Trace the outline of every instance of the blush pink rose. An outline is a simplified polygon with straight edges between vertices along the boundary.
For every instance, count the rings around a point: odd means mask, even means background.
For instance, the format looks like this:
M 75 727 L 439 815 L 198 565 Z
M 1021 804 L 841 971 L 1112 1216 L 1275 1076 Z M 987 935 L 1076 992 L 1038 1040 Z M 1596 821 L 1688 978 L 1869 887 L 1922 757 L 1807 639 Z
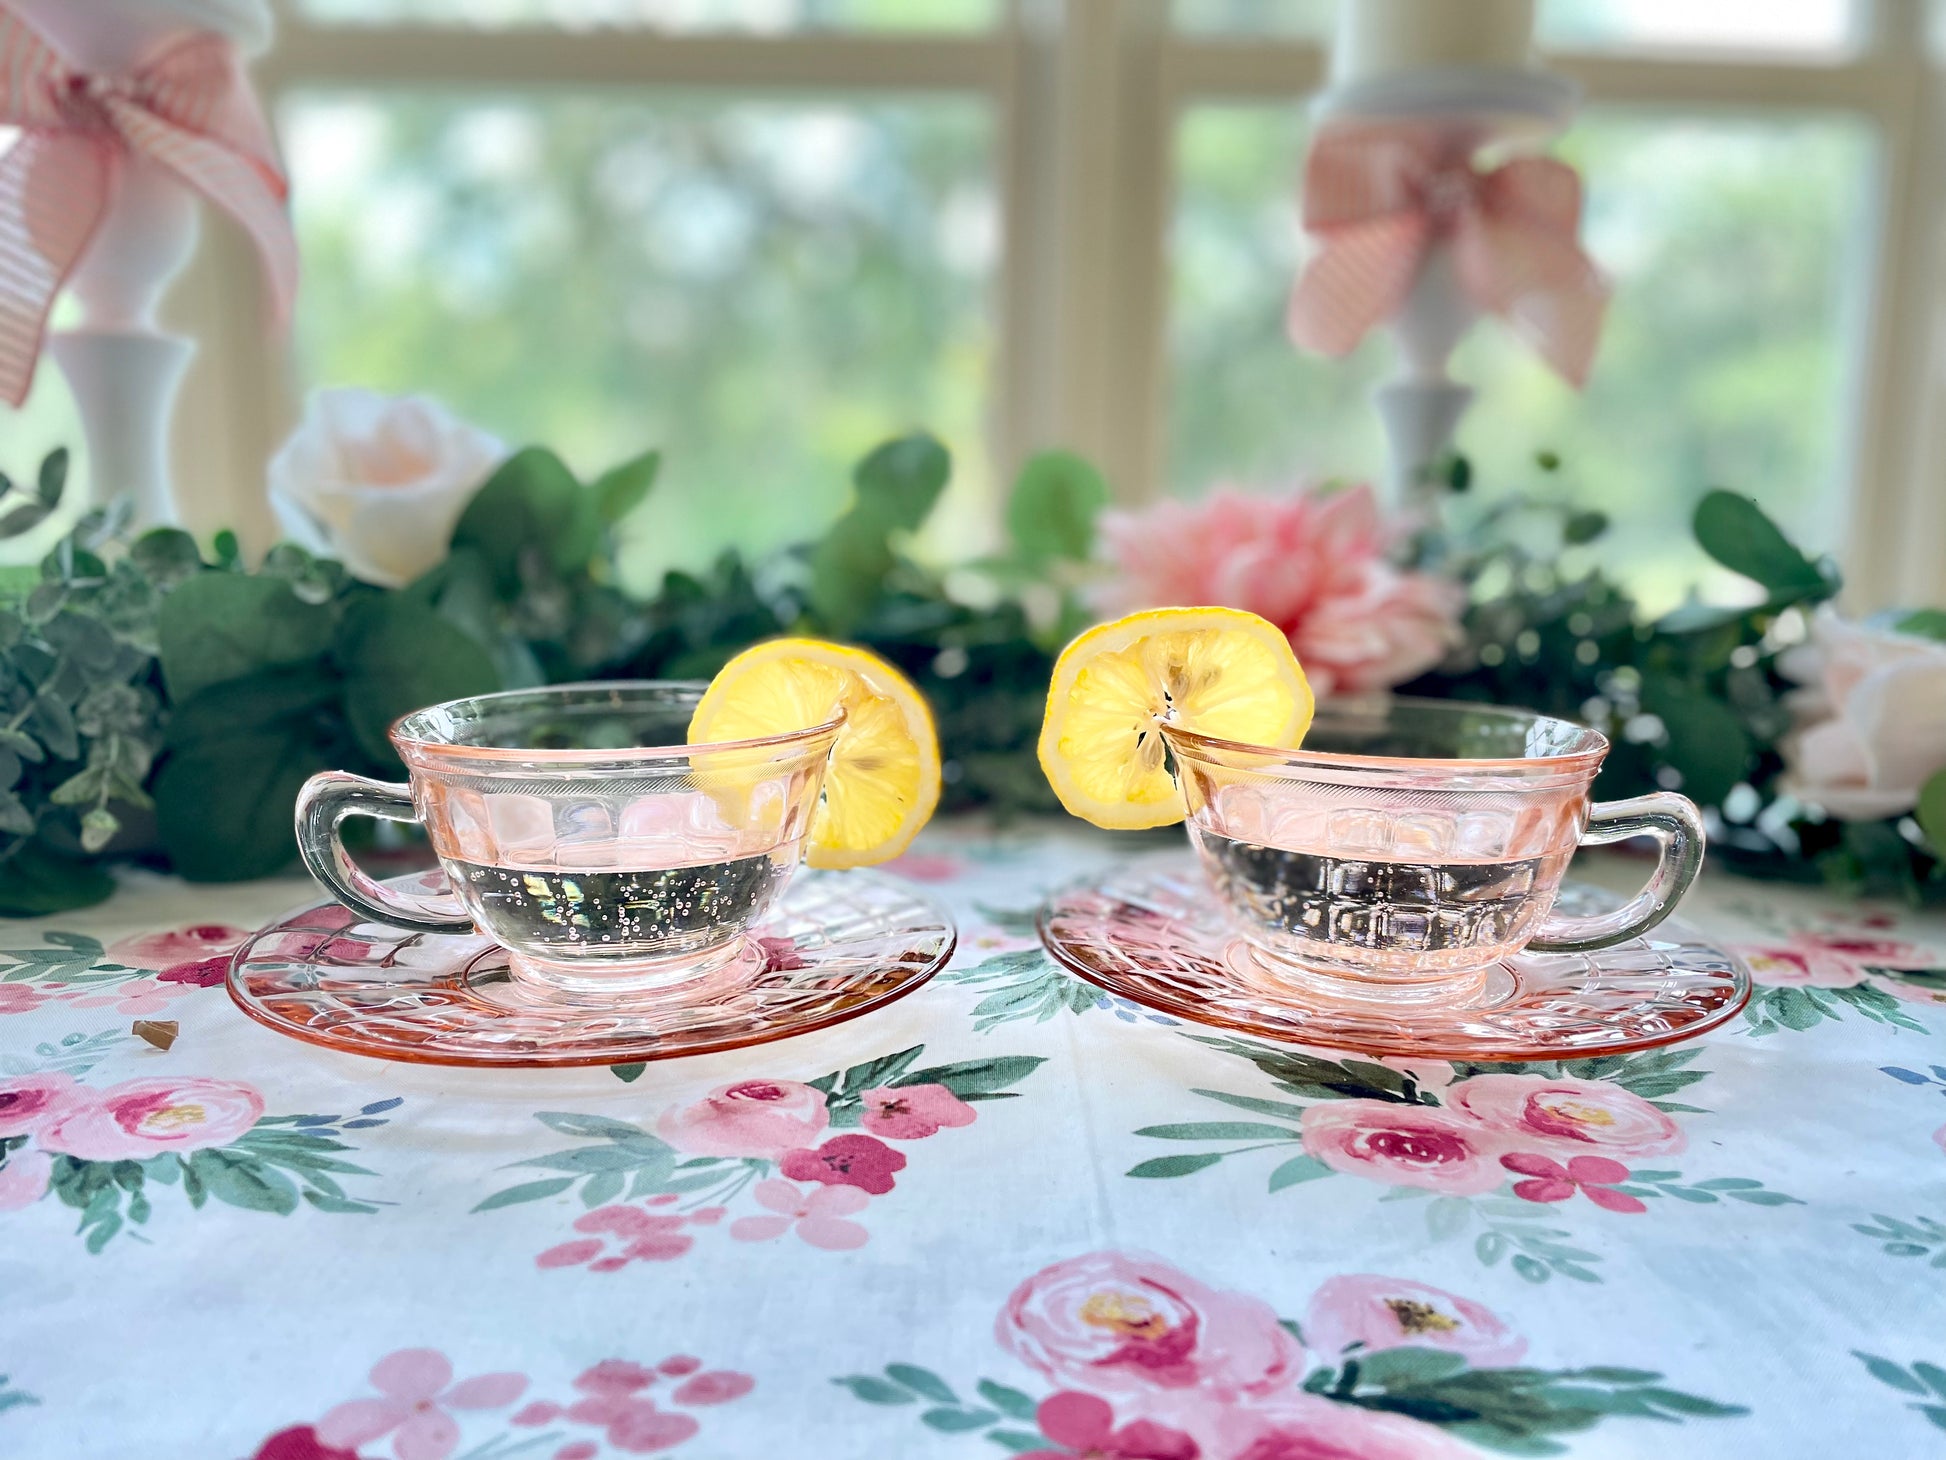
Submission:
M 38 1138 L 45 1148 L 88 1160 L 142 1159 L 167 1152 L 184 1152 L 225 1145 L 251 1128 L 264 1111 L 263 1098 L 249 1085 L 211 1079 L 162 1077 L 127 1081 L 98 1092 L 44 1129 Z
M 1276 1392 L 1302 1378 L 1304 1352 L 1268 1306 L 1252 1296 L 1210 1288 L 1158 1259 L 1144 1255 L 1096 1252 L 1048 1266 L 1019 1286 L 1008 1299 L 995 1325 L 998 1344 L 1058 1385 L 1102 1395 L 1194 1395 L 1205 1402 L 1226 1403 Z
M 1946 980 L 1920 981 L 1901 977 L 1882 976 L 1869 980 L 1873 986 L 1904 1002 L 1946 1007 Z
M 42 1001 L 42 995 L 32 987 L 23 982 L 0 982 L 0 1015 L 32 1012 Z
M 1034 1419 L 1043 1436 L 1064 1448 L 1059 1450 L 1037 1449 L 1023 1453 L 1018 1460 L 1066 1460 L 1077 1455 L 1093 1460 L 1199 1460 L 1201 1449 L 1189 1434 L 1140 1418 L 1117 1428 L 1113 1407 L 1098 1396 L 1064 1389 L 1039 1402 Z
M 1314 1104 L 1305 1109 L 1301 1122 L 1304 1151 L 1336 1170 L 1389 1184 L 1419 1187 L 1451 1195 L 1479 1195 L 1497 1188 L 1503 1180 L 1497 1157 L 1508 1148 L 1502 1134 L 1464 1116 L 1439 1109 L 1373 1100 L 1356 1099 Z
M 805 1147 L 826 1127 L 829 1118 L 824 1095 L 812 1087 L 795 1081 L 752 1079 L 721 1086 L 691 1105 L 666 1111 L 657 1122 L 657 1135 L 686 1154 L 775 1159 L 787 1151 Z
M 22 1209 L 38 1201 L 47 1191 L 52 1167 L 52 1158 L 42 1150 L 15 1150 L 0 1167 L 0 1212 Z
M 1373 492 L 1363 484 L 1338 491 L 1296 490 L 1276 495 L 1217 488 L 1195 503 L 1165 500 L 1140 510 L 1104 512 L 1099 530 L 1115 575 L 1101 593 L 1098 607 L 1112 613 L 1166 605 L 1225 605 L 1255 612 L 1286 632 L 1318 695 L 1389 688 L 1433 667 L 1457 641 L 1464 590 L 1450 579 L 1398 569 L 1385 556 L 1396 531 L 1382 522 Z
M 1298 1392 L 1283 1394 L 1262 1407 L 1237 1407 L 1216 1413 L 1202 1435 L 1207 1455 L 1226 1460 L 1478 1460 L 1478 1452 L 1430 1424 Z
M 1520 1360 L 1527 1343 L 1486 1307 L 1435 1287 L 1406 1280 L 1372 1275 L 1348 1275 L 1330 1278 L 1314 1294 L 1302 1327 L 1308 1344 L 1329 1357 L 1357 1343 L 1367 1352 L 1399 1347 L 1433 1348 L 1461 1354 L 1475 1367 L 1508 1366 Z
M 232 952 L 250 936 L 247 930 L 219 923 L 209 923 L 129 936 L 107 946 L 103 956 L 108 961 L 136 968 L 163 970 L 179 964 L 196 962 Z
M 1513 1074 L 1477 1075 L 1452 1087 L 1447 1093 L 1448 1107 L 1519 1138 L 1513 1143 L 1524 1150 L 1642 1156 L 1678 1153 L 1686 1147 L 1686 1137 L 1673 1119 L 1643 1098 L 1610 1082 Z
M 922 1084 L 911 1086 L 870 1090 L 862 1095 L 864 1129 L 874 1135 L 891 1139 L 908 1140 L 928 1137 L 943 1128 L 959 1128 L 975 1123 L 976 1111 L 942 1084 Z
M 1796 935 L 1792 942 L 1797 945 L 1839 955 L 1867 968 L 1907 971 L 1921 971 L 1946 966 L 1946 953 L 1904 940 L 1841 932 L 1805 932 Z
M 65 1073 L 43 1073 L 0 1079 L 0 1137 L 32 1135 L 67 1113 L 85 1104 L 92 1094 Z

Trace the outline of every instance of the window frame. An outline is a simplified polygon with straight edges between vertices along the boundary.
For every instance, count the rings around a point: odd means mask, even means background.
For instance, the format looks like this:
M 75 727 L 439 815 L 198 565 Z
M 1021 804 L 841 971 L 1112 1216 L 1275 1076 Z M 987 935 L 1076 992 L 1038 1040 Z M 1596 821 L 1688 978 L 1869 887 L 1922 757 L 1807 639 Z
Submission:
M 1238 38 L 1173 31 L 1168 0 L 1008 0 L 993 30 L 909 35 L 822 31 L 770 34 L 315 24 L 280 0 L 277 43 L 254 69 L 268 107 L 289 90 L 317 85 L 499 87 L 676 87 L 779 95 L 861 93 L 975 96 L 994 108 L 1003 244 L 998 268 L 991 457 L 1003 476 L 1035 450 L 1061 444 L 1095 458 L 1124 502 L 1143 502 L 1162 491 L 1167 423 L 1169 263 L 1177 126 L 1186 108 L 1212 102 L 1286 99 L 1298 107 L 1324 78 L 1324 48 L 1305 38 Z M 1588 103 L 1757 114 L 1834 110 L 1864 120 L 1878 139 L 1876 214 L 1841 453 L 1851 514 L 1844 565 L 1854 608 L 1946 601 L 1946 491 L 1928 487 L 1946 475 L 1946 372 L 1938 344 L 1941 205 L 1946 183 L 1946 107 L 1927 36 L 1927 0 L 1866 0 L 1857 48 L 1834 56 L 1550 52 L 1546 62 L 1579 85 Z M 205 345 L 186 392 L 177 443 L 196 452 L 179 479 L 207 483 L 195 515 L 238 523 L 248 542 L 270 539 L 261 468 L 295 414 L 289 359 L 267 335 L 256 291 L 225 286 L 248 275 L 247 245 L 228 228 L 217 228 L 171 305 Z

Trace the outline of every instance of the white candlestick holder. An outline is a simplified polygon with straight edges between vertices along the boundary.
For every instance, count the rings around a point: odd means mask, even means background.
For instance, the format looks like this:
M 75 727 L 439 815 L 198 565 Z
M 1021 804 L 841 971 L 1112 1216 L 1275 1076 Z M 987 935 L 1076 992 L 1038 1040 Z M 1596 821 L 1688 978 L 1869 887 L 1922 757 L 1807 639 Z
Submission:
M 1580 91 L 1571 81 L 1544 71 L 1524 68 L 1453 67 L 1389 73 L 1331 87 L 1314 98 L 1313 117 L 1316 127 L 1404 122 L 1436 133 L 1445 156 L 1455 165 L 1469 162 L 1485 149 L 1535 147 L 1567 129 L 1577 109 Z M 1448 244 L 1437 240 L 1429 249 L 1402 309 L 1389 325 L 1397 347 L 1397 372 L 1373 394 L 1387 440 L 1386 498 L 1392 507 L 1428 507 L 1437 497 L 1428 486 L 1428 471 L 1448 452 L 1474 391 L 1449 375 L 1450 357 L 1480 313 L 1462 289 Z
M 193 254 L 199 237 L 199 199 L 187 182 L 145 155 L 125 154 L 108 211 L 66 284 L 81 310 L 77 325 L 51 334 L 47 349 L 69 382 L 87 441 L 89 500 L 95 506 L 128 495 L 137 525 L 172 524 L 182 519 L 170 474 L 170 426 L 180 385 L 194 352 L 194 341 L 164 332 L 157 317 L 164 295 Z M 124 73 L 168 41 L 193 31 L 213 30 L 229 37 L 247 55 L 264 49 L 270 38 L 270 16 L 262 0 L 10 0 L 10 4 L 79 70 Z

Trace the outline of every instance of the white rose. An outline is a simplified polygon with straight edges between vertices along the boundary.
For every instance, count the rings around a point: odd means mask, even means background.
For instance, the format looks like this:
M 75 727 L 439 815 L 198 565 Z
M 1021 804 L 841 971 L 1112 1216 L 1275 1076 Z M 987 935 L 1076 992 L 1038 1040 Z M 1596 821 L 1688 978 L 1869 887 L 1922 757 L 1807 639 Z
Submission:
M 504 443 L 457 418 L 437 402 L 419 397 L 394 398 L 359 388 L 333 388 L 312 393 L 302 423 L 268 464 L 269 496 L 280 526 L 293 541 L 317 554 L 338 558 L 355 578 L 381 586 L 398 588 L 419 576 L 446 557 L 454 527 L 471 496 L 509 453 Z
M 1911 811 L 1927 778 L 1946 767 L 1946 643 L 1848 622 L 1826 606 L 1813 617 L 1810 640 L 1781 656 L 1781 671 L 1806 686 L 1789 696 L 1798 728 L 1784 746 L 1791 793 L 1842 820 L 1873 820 Z

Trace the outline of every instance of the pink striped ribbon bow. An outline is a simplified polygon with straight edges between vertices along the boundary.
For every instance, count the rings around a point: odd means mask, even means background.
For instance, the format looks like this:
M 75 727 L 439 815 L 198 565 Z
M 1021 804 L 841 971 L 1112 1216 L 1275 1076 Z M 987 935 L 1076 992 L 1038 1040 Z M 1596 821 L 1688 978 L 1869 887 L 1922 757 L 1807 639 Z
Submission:
M 28 393 L 53 299 L 90 244 L 113 202 L 122 168 L 131 154 L 154 160 L 233 216 L 252 237 L 262 258 L 278 319 L 287 318 L 297 279 L 297 250 L 286 207 L 288 190 L 267 125 L 228 39 L 201 32 L 172 45 L 123 75 L 79 72 L 18 16 L 0 7 L 0 123 L 21 129 L 22 136 L 0 159 L 0 397 L 18 406 Z
M 1597 344 L 1608 295 L 1606 284 L 1576 239 L 1582 198 L 1575 170 L 1554 158 L 1522 157 L 1483 172 L 1445 150 L 1435 136 L 1417 127 L 1327 128 L 1306 161 L 1302 222 L 1318 246 L 1293 289 L 1288 318 L 1290 336 L 1300 347 L 1331 356 L 1348 354 L 1374 325 L 1394 316 L 1403 306 L 1432 247 L 1449 244 L 1460 286 L 1480 309 L 1502 316 L 1559 375 L 1578 387 L 1585 382 Z

